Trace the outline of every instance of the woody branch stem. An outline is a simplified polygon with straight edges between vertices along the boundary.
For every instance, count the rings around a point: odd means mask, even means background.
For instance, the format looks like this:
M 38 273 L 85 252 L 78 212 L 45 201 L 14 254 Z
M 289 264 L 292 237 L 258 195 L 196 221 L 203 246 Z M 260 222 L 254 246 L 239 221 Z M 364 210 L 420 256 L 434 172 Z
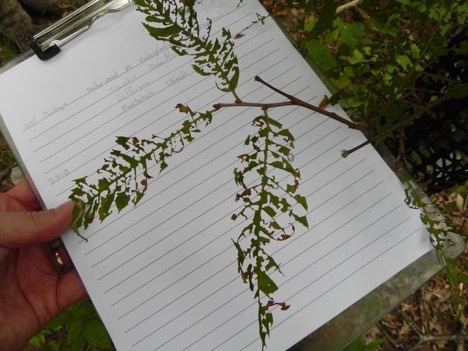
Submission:
M 290 105 L 294 105 L 303 107 L 326 116 L 347 126 L 352 129 L 358 130 L 366 134 L 371 134 L 368 129 L 350 121 L 340 116 L 333 112 L 328 111 L 306 102 L 282 91 L 274 87 L 262 79 L 257 75 L 254 80 L 259 82 L 290 100 Z
M 289 106 L 294 105 L 291 101 L 275 103 L 253 103 L 249 102 L 239 101 L 240 102 L 232 103 L 218 103 L 213 105 L 215 109 L 218 109 L 226 107 L 258 107 L 264 110 L 266 110 L 270 108 L 279 107 Z

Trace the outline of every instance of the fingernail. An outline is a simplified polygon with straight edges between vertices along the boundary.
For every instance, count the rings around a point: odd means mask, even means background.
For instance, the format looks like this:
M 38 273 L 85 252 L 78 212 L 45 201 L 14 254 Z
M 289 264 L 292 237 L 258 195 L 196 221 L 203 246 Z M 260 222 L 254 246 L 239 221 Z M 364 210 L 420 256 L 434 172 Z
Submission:
M 59 206 L 55 209 L 57 213 L 61 213 L 70 212 L 74 205 L 75 204 L 71 201 L 67 201 Z

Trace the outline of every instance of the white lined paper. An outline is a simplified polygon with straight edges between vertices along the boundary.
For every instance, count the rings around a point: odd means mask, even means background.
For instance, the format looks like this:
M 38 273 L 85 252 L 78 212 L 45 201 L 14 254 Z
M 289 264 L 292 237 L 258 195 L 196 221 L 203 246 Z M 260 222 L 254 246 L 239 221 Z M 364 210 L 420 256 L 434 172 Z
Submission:
M 237 154 L 244 153 L 243 140 L 251 130 L 248 119 L 258 114 L 259 110 L 234 108 L 216 113 L 214 122 L 181 154 L 171 158 L 169 169 L 153 180 L 145 197 L 137 208 L 112 217 L 102 224 L 94 223 L 86 234 L 90 239 L 87 244 L 71 234 L 65 235 L 64 240 L 78 270 L 118 349 L 123 350 L 259 350 L 254 297 L 236 273 L 236 253 L 231 242 L 243 225 L 229 219 L 239 206 L 234 200 L 237 190 L 231 177 Z M 80 36 L 49 62 L 40 62 L 34 57 L 0 75 L 0 87 L 13 86 L 12 100 L 1 102 L 0 113 L 46 206 L 53 207 L 66 200 L 72 179 L 94 173 L 113 146 L 116 135 L 147 137 L 154 133 L 166 134 L 185 118 L 174 109 L 177 103 L 188 103 L 194 110 L 202 110 L 221 100 L 231 101 L 215 88 L 212 80 L 200 77 L 193 73 L 186 58 L 177 57 L 164 45 L 149 38 L 140 23 L 144 17 L 131 7 L 121 12 L 104 17 L 88 32 Z M 288 241 L 272 245 L 271 251 L 285 274 L 273 276 L 281 288 L 275 298 L 292 304 L 287 312 L 276 311 L 274 327 L 268 343 L 270 350 L 283 350 L 291 346 L 426 252 L 431 248 L 417 212 L 406 207 L 399 182 L 377 153 L 369 146 L 343 160 L 339 151 L 359 145 L 364 139 L 361 134 L 325 117 L 299 108 L 287 107 L 272 112 L 295 136 L 294 164 L 300 167 L 302 175 L 301 193 L 308 196 L 310 229 L 298 232 Z M 281 97 L 252 80 L 256 74 L 284 91 L 316 104 L 328 92 L 273 22 L 263 26 L 254 26 L 236 43 L 241 70 L 239 93 L 248 101 L 283 101 Z M 247 1 L 238 9 L 228 0 L 207 2 L 207 16 L 219 18 L 215 25 L 231 25 L 233 33 L 247 26 L 262 9 L 256 1 Z M 23 95 L 29 98 L 28 104 L 20 103 Z M 11 82 L 29 82 L 23 86 Z

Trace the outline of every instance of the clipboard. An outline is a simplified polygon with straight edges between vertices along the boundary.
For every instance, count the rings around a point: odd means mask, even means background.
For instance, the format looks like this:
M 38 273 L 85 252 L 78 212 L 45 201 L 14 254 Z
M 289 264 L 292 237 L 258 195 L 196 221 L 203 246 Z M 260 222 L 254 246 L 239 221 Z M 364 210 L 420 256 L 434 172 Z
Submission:
M 433 249 L 425 254 L 364 297 L 353 304 L 320 328 L 316 329 L 312 334 L 296 344 L 289 350 L 339 350 L 361 334 L 381 318 L 443 268 L 438 259 Z M 26 53 L 17 63 L 34 54 L 41 60 L 48 60 L 60 53 L 61 47 L 89 29 L 95 20 L 107 13 L 121 10 L 132 4 L 131 0 L 94 0 L 75 12 L 66 17 L 55 25 L 37 34 L 32 44 L 33 52 Z M 462 241 L 456 241 L 456 245 L 449 248 L 450 256 L 455 257 L 463 251 L 463 245 Z M 8 142 L 13 146 L 16 156 L 21 159 L 20 153 L 14 146 L 14 141 L 10 136 Z M 350 327 L 349 320 L 359 320 L 363 323 L 356 323 L 355 328 Z M 2 130 L 8 136 L 8 130 L 2 120 Z M 377 308 L 365 309 L 370 303 L 377 304 Z M 390 162 L 391 158 L 384 154 L 384 159 Z M 362 310 L 366 310 L 366 316 L 362 315 Z M 388 291 L 395 291 L 395 294 L 388 294 Z M 379 151 L 385 154 L 385 149 Z M 382 299 L 382 295 L 388 298 Z

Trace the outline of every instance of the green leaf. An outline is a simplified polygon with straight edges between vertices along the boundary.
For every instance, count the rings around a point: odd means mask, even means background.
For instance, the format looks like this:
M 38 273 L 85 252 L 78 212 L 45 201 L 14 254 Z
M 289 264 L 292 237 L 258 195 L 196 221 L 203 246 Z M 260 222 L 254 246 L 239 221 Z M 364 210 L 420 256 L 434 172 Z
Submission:
M 181 32 L 183 30 L 176 24 L 172 24 L 165 27 L 157 27 L 151 26 L 145 23 L 143 23 L 144 26 L 151 36 L 153 36 L 155 39 L 162 40 L 168 37 L 172 36 Z
M 278 288 L 277 286 L 271 278 L 266 273 L 259 269 L 256 273 L 257 274 L 258 286 L 259 290 L 265 294 L 267 296 L 269 296 L 279 289 Z
M 395 57 L 395 58 L 397 62 L 404 70 L 408 70 L 411 65 L 412 65 L 411 61 L 407 55 L 401 55 L 397 54 Z
M 135 168 L 138 167 L 139 162 L 133 157 L 121 152 L 122 151 L 117 150 L 113 150 L 112 149 L 111 154 L 123 160 L 128 163 L 131 168 Z
M 80 344 L 84 346 L 84 342 L 83 333 L 86 326 L 86 322 L 83 318 L 79 318 L 77 319 L 73 319 L 68 323 L 67 324 L 67 332 L 66 343 L 69 345 L 80 345 Z
M 418 46 L 414 43 L 411 43 L 410 46 L 411 51 L 413 59 L 419 59 L 420 55 L 420 50 Z
M 110 194 L 102 199 L 101 206 L 99 210 L 99 219 L 102 221 L 110 215 L 111 213 L 110 209 L 113 204 L 115 194 L 116 193 L 112 192 Z
M 331 55 L 326 47 L 316 40 L 308 40 L 304 45 L 307 50 L 307 54 L 311 61 L 319 67 L 322 71 L 326 72 L 338 66 L 337 60 Z
M 297 215 L 296 220 L 306 228 L 310 227 L 309 226 L 307 216 L 298 216 Z
M 313 28 L 308 34 L 308 38 L 311 39 L 315 38 L 321 34 L 325 31 L 333 28 L 333 23 L 335 19 L 335 14 L 338 4 L 334 1 L 325 1 L 321 12 L 317 22 Z
M 238 66 L 237 63 L 237 59 L 236 57 L 233 61 L 233 64 L 234 66 L 230 72 L 232 74 L 229 80 L 229 91 L 232 92 L 237 88 L 240 75 L 240 71 Z
M 98 190 L 101 192 L 108 189 L 110 184 L 109 180 L 106 178 L 100 178 L 98 181 Z
M 115 200 L 116 206 L 119 212 L 123 209 L 128 205 L 130 200 L 130 196 L 125 192 L 119 192 Z
M 109 349 L 112 347 L 112 343 L 107 331 L 101 321 L 97 319 L 93 319 L 88 321 L 85 325 L 83 333 L 84 338 L 91 347 L 95 349 Z
M 288 142 L 291 142 L 295 140 L 295 139 L 293 135 L 289 130 L 290 129 L 281 129 L 278 133 L 279 136 L 283 136 Z
M 116 143 L 121 146 L 125 149 L 128 150 L 130 146 L 128 144 L 129 137 L 119 136 L 116 139 Z
M 303 196 L 298 194 L 294 196 L 294 198 L 305 210 L 309 210 L 308 209 L 307 199 Z
M 274 218 L 276 216 L 276 212 L 273 208 L 269 206 L 265 206 L 263 209 L 265 213 L 267 213 L 270 217 Z
M 71 199 L 75 198 L 79 198 L 85 195 L 87 193 L 79 186 L 81 185 L 77 184 L 77 187 L 73 188 L 69 197 Z
M 262 320 L 262 323 L 265 328 L 267 332 L 266 335 L 269 335 L 269 332 L 270 328 L 273 324 L 273 314 L 270 312 L 269 312 L 265 314 Z
M 192 67 L 193 70 L 198 74 L 202 76 L 210 76 L 212 73 L 208 71 L 206 71 L 201 67 L 195 64 L 193 64 Z
M 269 164 L 272 166 L 272 167 L 280 169 L 285 171 L 291 174 L 296 177 L 299 177 L 299 173 L 298 170 L 293 167 L 292 166 L 289 162 L 281 161 L 274 161 Z
M 269 123 L 271 127 L 276 127 L 274 128 L 280 129 L 282 128 L 282 124 L 274 119 L 270 117 L 268 119 L 268 123 Z
M 144 196 L 145 195 L 144 192 L 142 192 L 136 191 L 135 193 L 135 197 L 133 202 L 135 207 L 138 204 Z
M 455 97 L 455 98 L 459 99 L 464 98 L 468 96 L 468 86 L 467 84 L 459 83 L 457 82 L 453 87 L 453 93 Z

